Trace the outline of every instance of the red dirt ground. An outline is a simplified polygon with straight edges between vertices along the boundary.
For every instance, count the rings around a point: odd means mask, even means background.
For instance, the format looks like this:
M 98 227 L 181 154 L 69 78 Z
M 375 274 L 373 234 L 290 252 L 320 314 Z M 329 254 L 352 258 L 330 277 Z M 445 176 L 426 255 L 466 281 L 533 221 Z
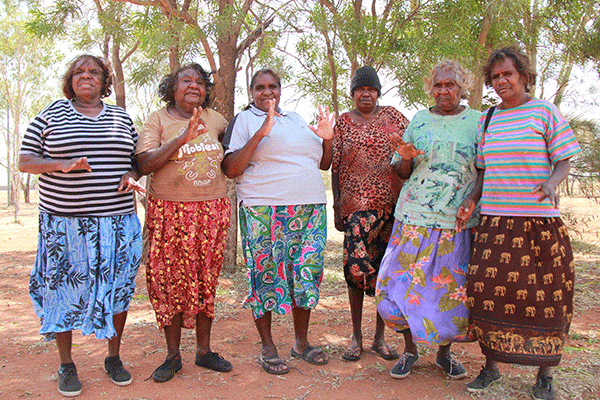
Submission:
M 321 301 L 312 316 L 309 337 L 314 345 L 325 346 L 330 358 L 329 365 L 318 367 L 288 357 L 293 338 L 291 318 L 287 316 L 274 318 L 273 333 L 280 352 L 292 369 L 289 374 L 281 376 L 268 375 L 256 364 L 261 345 L 250 312 L 239 307 L 244 295 L 244 275 L 242 271 L 228 271 L 222 274 L 217 299 L 217 316 L 213 325 L 212 347 L 234 364 L 231 373 L 216 373 L 194 365 L 194 331 L 184 331 L 182 342 L 183 369 L 170 382 L 159 384 L 148 378 L 166 356 L 163 335 L 156 327 L 153 313 L 146 294 L 143 265 L 138 276 L 136 294 L 132 302 L 123 340 L 121 356 L 135 380 L 129 387 L 118 387 L 112 384 L 103 370 L 103 362 L 106 352 L 105 342 L 75 333 L 73 355 L 83 387 L 80 399 L 342 399 L 469 399 L 473 397 L 466 392 L 466 383 L 477 375 L 484 359 L 475 343 L 453 345 L 453 350 L 469 371 L 470 377 L 459 382 L 446 378 L 435 364 L 435 348 L 421 346 L 421 357 L 410 376 L 403 380 L 392 379 L 388 373 L 395 361 L 385 361 L 370 350 L 375 308 L 372 299 L 367 299 L 363 323 L 365 351 L 360 361 L 351 363 L 340 360 L 340 353 L 349 342 L 351 327 L 345 287 L 339 265 L 342 238 L 331 230 Z M 38 333 L 39 322 L 32 309 L 28 294 L 28 275 L 35 256 L 37 229 L 37 214 L 35 205 L 23 206 L 21 224 L 11 224 L 10 209 L 0 209 L 0 368 L 1 379 L 0 397 L 7 399 L 61 399 L 57 389 L 58 356 L 54 343 L 42 341 Z M 600 318 L 598 303 L 600 275 L 596 273 L 600 257 L 581 262 L 583 266 L 591 265 L 588 286 L 596 296 L 578 303 L 571 334 L 561 366 L 555 374 L 558 398 L 576 398 L 597 399 L 600 394 L 600 384 L 596 383 L 600 372 L 600 347 L 597 336 Z M 534 377 L 534 369 L 502 364 L 503 380 L 479 399 L 529 399 Z M 401 351 L 403 347 L 401 336 L 387 330 L 388 343 Z

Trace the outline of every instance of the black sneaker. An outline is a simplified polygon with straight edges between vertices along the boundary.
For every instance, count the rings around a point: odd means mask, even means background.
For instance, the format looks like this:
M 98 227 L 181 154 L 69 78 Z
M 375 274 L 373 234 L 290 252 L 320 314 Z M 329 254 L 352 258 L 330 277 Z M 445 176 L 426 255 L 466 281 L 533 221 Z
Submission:
M 436 365 L 443 369 L 443 370 L 450 378 L 455 379 L 460 379 L 465 377 L 468 375 L 465 367 L 452 355 L 448 354 L 443 357 L 437 356 L 436 361 Z
M 110 377 L 113 383 L 119 386 L 126 386 L 132 383 L 132 377 L 130 373 L 125 369 L 121 360 L 119 356 L 117 356 L 105 358 L 104 367 L 105 370 Z
M 166 359 L 164 363 L 159 366 L 153 373 L 152 378 L 157 382 L 165 382 L 171 380 L 175 374 L 182 368 L 182 363 L 181 358 L 179 352 L 173 356 Z
M 467 386 L 467 391 L 471 393 L 480 393 L 484 391 L 490 387 L 493 383 L 502 379 L 499 370 L 489 370 L 482 367 L 480 374 L 471 382 Z
M 541 376 L 543 377 L 538 377 L 536 383 L 533 388 L 533 398 L 537 400 L 555 400 L 555 393 L 553 387 L 553 378 L 549 377 Z
M 409 375 L 413 366 L 417 361 L 419 359 L 418 354 L 416 355 L 408 352 L 404 352 L 400 357 L 396 365 L 391 369 L 390 374 L 393 378 L 400 379 L 404 378 Z
M 215 352 L 209 351 L 200 357 L 196 352 L 195 363 L 196 365 L 211 369 L 212 370 L 220 372 L 229 372 L 232 368 L 232 364 L 217 353 Z
M 72 397 L 80 395 L 82 390 L 82 386 L 78 378 L 76 368 L 74 363 L 68 363 L 70 364 L 65 364 L 60 367 L 58 372 L 59 378 L 58 390 L 61 395 L 68 397 Z

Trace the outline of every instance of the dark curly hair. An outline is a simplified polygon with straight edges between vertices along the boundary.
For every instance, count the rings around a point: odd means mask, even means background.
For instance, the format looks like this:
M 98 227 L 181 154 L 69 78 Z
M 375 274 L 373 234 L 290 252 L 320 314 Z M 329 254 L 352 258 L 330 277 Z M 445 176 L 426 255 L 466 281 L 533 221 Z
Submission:
M 74 99 L 76 96 L 72 84 L 73 77 L 76 66 L 79 62 L 90 59 L 94 61 L 99 66 L 102 71 L 102 86 L 100 96 L 103 98 L 108 97 L 112 92 L 113 75 L 109 66 L 104 62 L 102 58 L 89 54 L 85 54 L 77 57 L 72 61 L 62 78 L 63 82 L 63 86 L 62 87 L 63 93 L 67 99 Z
M 198 63 L 192 63 L 181 66 L 178 70 L 171 74 L 165 76 L 161 81 L 158 88 L 158 94 L 163 101 L 167 103 L 168 106 L 175 106 L 175 100 L 174 96 L 175 92 L 175 87 L 180 74 L 186 70 L 194 70 L 205 82 L 206 93 L 204 101 L 201 105 L 202 108 L 206 108 L 210 106 L 210 98 L 211 90 L 214 85 L 210 80 L 210 74 L 203 69 Z
M 537 73 L 533 69 L 530 63 L 529 57 L 515 46 L 509 46 L 497 50 L 492 53 L 488 59 L 486 65 L 482 68 L 485 79 L 485 83 L 488 88 L 492 86 L 492 78 L 491 76 L 492 70 L 496 64 L 503 62 L 506 58 L 510 58 L 513 62 L 515 68 L 520 75 L 525 78 L 525 88 L 526 92 L 530 92 L 535 86 Z

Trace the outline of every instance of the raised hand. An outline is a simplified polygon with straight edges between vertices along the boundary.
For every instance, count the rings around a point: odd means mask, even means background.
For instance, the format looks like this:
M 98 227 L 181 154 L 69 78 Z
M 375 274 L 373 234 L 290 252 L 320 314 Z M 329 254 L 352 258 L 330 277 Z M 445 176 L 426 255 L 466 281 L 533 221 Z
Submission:
M 405 160 L 411 160 L 420 155 L 425 154 L 424 151 L 416 148 L 413 143 L 408 143 L 404 142 L 400 134 L 394 132 L 389 135 L 391 143 L 392 148 Z
M 333 127 L 335 119 L 335 113 L 331 114 L 328 105 L 325 109 L 325 113 L 320 105 L 318 108 L 319 112 L 319 116 L 317 122 L 317 127 L 309 126 L 310 129 L 318 136 L 324 140 L 331 140 L 333 137 Z
M 186 137 L 186 143 L 190 141 L 207 132 L 208 128 L 206 123 L 200 116 L 202 111 L 202 107 L 194 108 L 192 115 L 189 122 L 188 128 L 185 133 Z
M 78 170 L 85 170 L 91 172 L 92 168 L 87 161 L 87 157 L 80 157 L 82 158 L 73 159 L 64 161 L 63 166 L 60 170 L 65 173 Z

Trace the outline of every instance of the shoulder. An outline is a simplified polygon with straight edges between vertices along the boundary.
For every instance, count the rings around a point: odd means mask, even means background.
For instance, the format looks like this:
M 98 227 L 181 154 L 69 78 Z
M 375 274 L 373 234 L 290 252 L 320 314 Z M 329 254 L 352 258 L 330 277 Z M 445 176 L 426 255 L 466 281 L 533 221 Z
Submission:
M 408 122 L 409 120 L 398 110 L 394 107 L 392 106 L 382 106 L 382 114 L 385 115 L 391 116 L 400 120 Z
M 49 105 L 44 108 L 39 114 L 44 117 L 47 117 L 59 115 L 64 115 L 72 110 L 69 100 L 65 99 L 60 99 L 53 102 Z
M 133 123 L 131 118 L 130 116 L 126 111 L 126 110 L 119 106 L 105 103 L 105 106 L 110 115 L 123 119 L 124 119 Z
M 221 124 L 227 124 L 227 121 L 225 117 L 221 114 L 215 110 L 211 108 L 207 108 L 206 110 L 205 108 L 206 114 L 208 119 L 213 120 Z

